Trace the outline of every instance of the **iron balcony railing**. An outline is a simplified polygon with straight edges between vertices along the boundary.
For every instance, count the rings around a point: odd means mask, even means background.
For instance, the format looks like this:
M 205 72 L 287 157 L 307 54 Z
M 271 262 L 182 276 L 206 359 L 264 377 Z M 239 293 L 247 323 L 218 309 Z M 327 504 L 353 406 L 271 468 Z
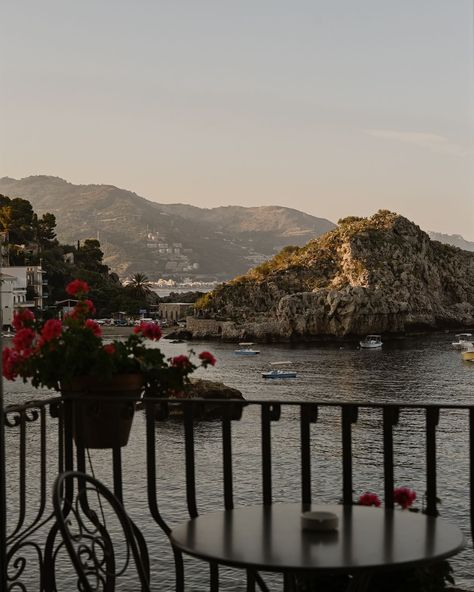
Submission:
M 394 508 L 395 476 L 407 455 L 399 457 L 397 449 L 401 441 L 397 434 L 408 421 L 411 435 L 422 453 L 414 467 L 417 481 L 422 484 L 421 501 L 425 513 L 436 516 L 439 510 L 437 439 L 440 419 L 449 416 L 455 426 L 465 425 L 462 430 L 444 434 L 443 438 L 457 438 L 459 454 L 466 459 L 467 473 L 461 472 L 459 493 L 450 492 L 448 501 L 443 495 L 443 503 L 456 508 L 459 526 L 474 529 L 474 406 L 272 401 L 146 399 L 136 418 L 132 439 L 127 448 L 93 452 L 75 445 L 72 434 L 72 401 L 56 397 L 7 407 L 4 416 L 6 439 L 7 541 L 7 582 L 7 590 L 55 591 L 61 589 L 58 582 L 73 570 L 60 553 L 61 546 L 50 503 L 51 485 L 57 474 L 67 470 L 104 472 L 108 485 L 150 539 L 162 538 L 162 550 L 174 523 L 197 516 L 200 508 L 206 511 L 218 505 L 228 510 L 241 503 L 239 481 L 246 480 L 244 503 L 257 498 L 264 504 L 270 504 L 287 495 L 304 504 L 327 502 L 328 488 L 322 487 L 329 475 L 340 488 L 332 494 L 344 504 L 354 504 L 362 483 L 367 488 L 380 486 L 385 507 Z M 186 569 L 179 551 L 168 549 L 168 589 L 186 590 Z M 218 590 L 220 578 L 217 565 L 210 565 L 210 581 L 205 575 L 200 589 Z M 322 432 L 332 448 L 321 463 Z M 373 454 L 381 460 L 365 467 L 364 459 Z M 214 419 L 205 421 L 203 411 L 211 407 Z M 191 569 L 202 574 L 204 569 L 201 563 Z M 358 436 L 359 423 L 366 434 L 361 440 Z M 362 481 L 358 473 L 361 466 L 367 474 Z M 170 466 L 165 459 L 171 450 L 173 456 Z M 212 458 L 215 465 L 210 467 L 205 458 Z M 203 481 L 198 473 L 203 470 L 207 473 Z M 177 504 L 182 489 L 183 504 Z M 169 484 L 174 480 L 179 483 L 176 487 Z

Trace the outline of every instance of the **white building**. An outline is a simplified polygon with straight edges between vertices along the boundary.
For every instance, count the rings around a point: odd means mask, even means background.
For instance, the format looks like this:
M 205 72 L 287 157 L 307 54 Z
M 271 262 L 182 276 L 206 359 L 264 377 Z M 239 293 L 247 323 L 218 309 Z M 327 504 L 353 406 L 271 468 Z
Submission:
M 48 283 L 44 276 L 45 273 L 40 266 L 4 266 L 0 274 L 1 298 L 1 325 L 11 325 L 14 311 L 23 308 L 43 308 L 44 286 Z

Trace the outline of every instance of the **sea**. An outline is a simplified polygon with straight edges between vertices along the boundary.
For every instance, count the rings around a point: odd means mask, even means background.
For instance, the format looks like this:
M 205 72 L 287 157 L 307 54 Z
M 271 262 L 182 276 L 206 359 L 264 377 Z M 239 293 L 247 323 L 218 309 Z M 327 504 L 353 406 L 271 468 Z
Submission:
M 216 367 L 198 370 L 197 376 L 238 388 L 246 399 L 293 401 L 473 404 L 474 364 L 463 362 L 459 352 L 452 348 L 453 334 L 440 333 L 384 342 L 382 350 L 362 350 L 357 343 L 313 345 L 255 344 L 260 353 L 254 356 L 235 355 L 236 344 L 204 341 L 172 343 L 164 339 L 158 343 L 167 357 L 185 353 L 191 348 L 196 354 L 210 350 L 217 359 Z M 441 412 L 437 435 L 438 490 L 441 516 L 457 524 L 465 533 L 467 545 L 464 551 L 450 560 L 457 586 L 474 591 L 474 568 L 472 544 L 470 537 L 468 427 L 467 411 L 453 409 Z M 147 504 L 145 414 L 137 412 L 128 446 L 123 449 L 124 495 L 127 510 L 145 535 L 152 560 L 152 576 L 157 589 L 174 591 L 174 563 L 168 540 L 151 518 Z M 179 420 L 156 423 L 157 465 L 157 497 L 161 512 L 172 527 L 186 518 L 183 429 Z M 342 468 L 340 414 L 337 409 L 321 408 L 317 422 L 312 427 L 312 493 L 314 503 L 339 503 L 342 491 Z M 233 422 L 234 482 L 235 506 L 261 503 L 260 423 L 258 408 L 250 406 L 244 409 L 242 421 Z M 354 499 L 367 490 L 383 495 L 382 419 L 379 410 L 361 409 L 353 433 Z M 421 509 L 426 485 L 424 476 L 425 458 L 424 413 L 417 410 L 401 411 L 399 424 L 395 429 L 395 481 L 397 486 L 407 486 L 418 492 L 415 506 Z M 272 425 L 273 501 L 300 501 L 298 416 L 294 409 L 282 407 L 281 419 Z M 199 513 L 223 507 L 221 428 L 218 421 L 197 423 L 195 432 L 197 500 Z M 208 589 L 209 567 L 198 560 L 185 558 L 186 590 L 201 592 Z M 22 383 L 4 382 L 6 403 L 11 403 L 53 394 L 47 391 L 39 392 Z M 90 468 L 98 478 L 111 485 L 111 457 L 107 451 L 91 451 Z M 221 590 L 246 591 L 242 570 L 220 568 Z M 298 377 L 285 380 L 264 380 L 262 374 L 272 362 L 288 361 Z M 7 459 L 17 457 L 18 437 L 7 427 Z M 8 497 L 12 501 L 18 493 L 18 476 L 13 468 L 8 473 Z M 28 477 L 33 483 L 38 469 L 33 450 L 28 458 Z M 269 575 L 264 578 L 277 589 L 280 583 L 278 576 Z M 48 444 L 53 450 L 56 434 L 48 432 Z M 72 585 L 65 576 L 64 591 Z
M 203 292 L 207 292 L 213 289 L 217 284 L 209 283 L 207 284 L 199 284 L 195 286 L 185 286 L 179 285 L 175 287 L 157 288 L 152 288 L 152 291 L 156 293 L 160 297 L 167 297 L 172 293 L 176 293 L 180 294 L 185 293 L 196 291 Z

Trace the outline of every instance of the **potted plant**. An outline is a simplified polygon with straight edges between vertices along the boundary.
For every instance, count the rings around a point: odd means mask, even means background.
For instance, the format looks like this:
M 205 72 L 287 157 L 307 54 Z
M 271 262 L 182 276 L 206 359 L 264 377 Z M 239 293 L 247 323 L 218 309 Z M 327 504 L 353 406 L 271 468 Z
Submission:
M 159 348 L 151 344 L 161 338 L 161 328 L 153 323 L 141 323 L 127 339 L 103 343 L 101 327 L 91 318 L 95 312 L 93 302 L 87 298 L 89 288 L 86 282 L 74 279 L 66 288 L 67 294 L 77 299 L 77 304 L 63 320 L 51 319 L 43 323 L 35 318 L 27 308 L 15 314 L 13 324 L 15 331 L 12 348 L 5 348 L 2 355 L 3 374 L 6 379 L 11 380 L 21 377 L 25 383 L 29 379 L 34 387 L 45 387 L 59 391 L 64 397 L 73 400 L 73 429 L 76 442 L 88 448 L 111 448 L 127 444 L 136 404 L 143 392 L 153 395 L 168 396 L 181 395 L 186 389 L 190 375 L 197 367 L 189 356 L 182 355 L 167 359 Z M 199 366 L 215 365 L 215 358 L 208 352 L 202 352 L 199 356 Z

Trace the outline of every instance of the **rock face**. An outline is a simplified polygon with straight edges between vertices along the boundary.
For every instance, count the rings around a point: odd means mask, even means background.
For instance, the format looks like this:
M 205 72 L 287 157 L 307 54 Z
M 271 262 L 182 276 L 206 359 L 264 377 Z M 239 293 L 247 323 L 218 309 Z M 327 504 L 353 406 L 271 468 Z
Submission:
M 192 379 L 188 389 L 188 398 L 206 399 L 209 400 L 217 399 L 232 400 L 244 400 L 242 393 L 237 389 L 228 386 L 221 382 L 217 382 L 203 379 Z M 193 416 L 198 419 L 205 420 L 220 419 L 226 416 L 232 419 L 240 419 L 242 412 L 243 404 L 227 404 L 213 403 L 195 403 L 198 407 L 194 409 Z M 170 417 L 181 419 L 183 415 L 184 409 L 183 404 L 177 398 L 176 403 L 168 404 L 166 413 L 163 414 L 163 410 L 157 407 L 156 420 L 161 421 Z
M 369 333 L 398 333 L 454 327 L 474 326 L 474 254 L 433 240 L 416 225 L 402 216 L 386 211 L 380 211 L 370 218 L 348 218 L 341 220 L 338 228 L 300 248 L 287 247 L 272 259 L 246 274 L 220 286 L 198 302 L 198 317 L 192 325 L 193 332 L 202 336 L 206 332 L 199 328 L 200 319 L 219 321 L 219 336 L 225 339 L 301 339 L 328 336 L 357 336 Z

